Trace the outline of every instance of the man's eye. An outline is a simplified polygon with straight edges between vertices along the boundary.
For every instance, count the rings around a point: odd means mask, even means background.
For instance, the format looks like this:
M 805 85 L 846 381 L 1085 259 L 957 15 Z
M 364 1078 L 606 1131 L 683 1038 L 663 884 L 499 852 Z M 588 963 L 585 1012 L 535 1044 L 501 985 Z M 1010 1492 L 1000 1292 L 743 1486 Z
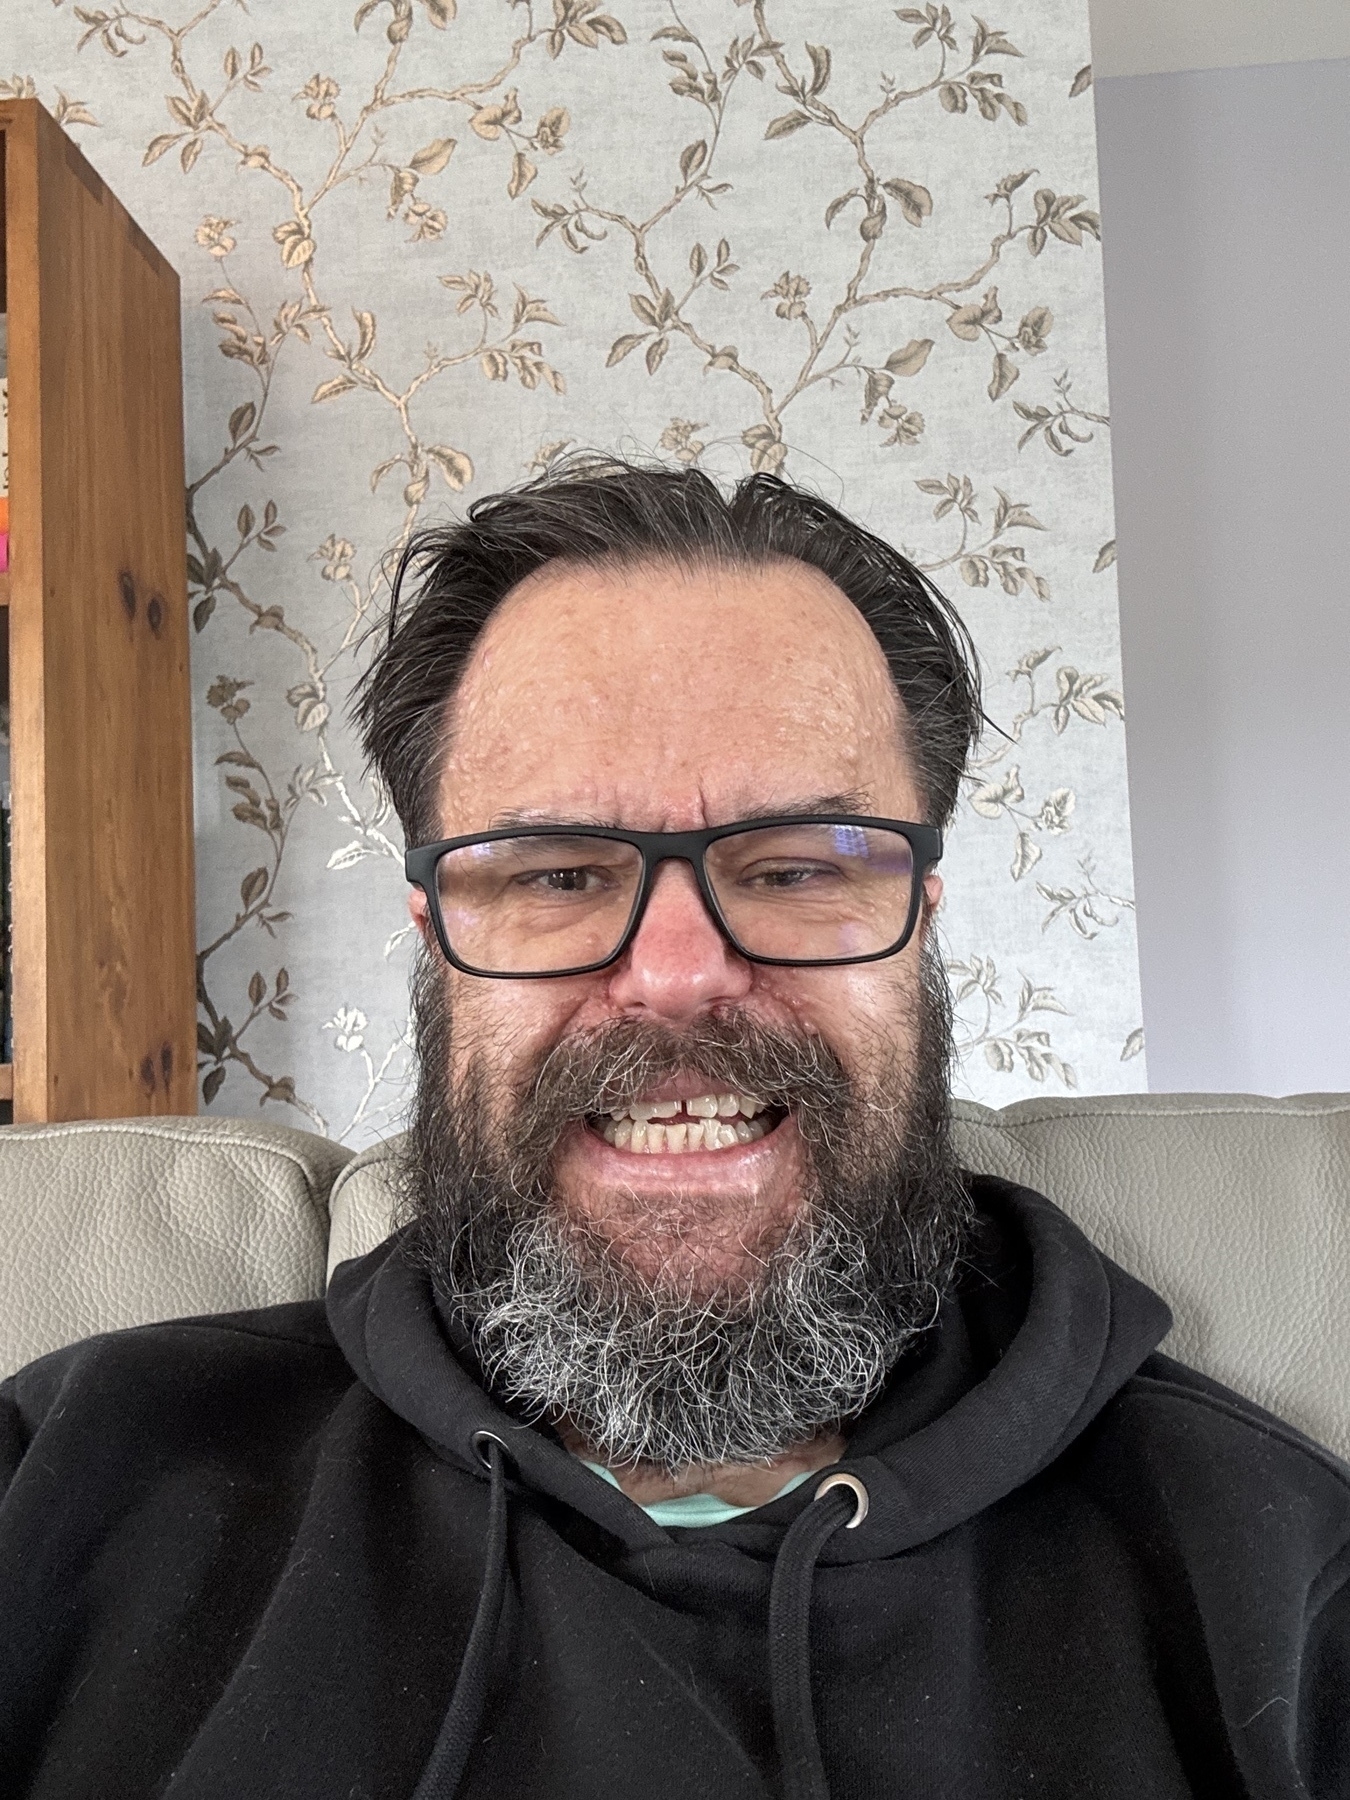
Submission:
M 812 864 L 808 865 L 792 865 L 773 868 L 753 870 L 748 873 L 748 884 L 773 892 L 780 892 L 802 887 L 809 884 L 822 885 L 832 877 L 837 875 L 837 871 L 825 865 Z
M 585 893 L 594 891 L 603 884 L 599 871 L 585 867 L 563 867 L 536 871 L 518 878 L 521 884 L 536 891 L 548 893 Z

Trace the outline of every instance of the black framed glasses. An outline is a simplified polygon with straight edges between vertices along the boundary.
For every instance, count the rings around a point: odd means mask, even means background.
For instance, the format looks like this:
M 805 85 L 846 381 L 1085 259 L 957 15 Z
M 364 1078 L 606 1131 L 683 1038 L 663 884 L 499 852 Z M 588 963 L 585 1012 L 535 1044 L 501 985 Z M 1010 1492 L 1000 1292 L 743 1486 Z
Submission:
M 679 833 L 647 833 L 587 825 L 511 827 L 426 844 L 405 851 L 405 876 L 425 893 L 438 942 L 450 964 L 465 973 L 489 978 L 522 979 L 593 973 L 618 960 L 638 930 L 661 862 L 678 859 L 691 865 L 706 909 L 734 951 L 751 962 L 790 966 L 827 966 L 879 960 L 896 954 L 909 942 L 920 914 L 924 877 L 942 856 L 942 832 L 932 825 L 841 814 L 772 817 Z

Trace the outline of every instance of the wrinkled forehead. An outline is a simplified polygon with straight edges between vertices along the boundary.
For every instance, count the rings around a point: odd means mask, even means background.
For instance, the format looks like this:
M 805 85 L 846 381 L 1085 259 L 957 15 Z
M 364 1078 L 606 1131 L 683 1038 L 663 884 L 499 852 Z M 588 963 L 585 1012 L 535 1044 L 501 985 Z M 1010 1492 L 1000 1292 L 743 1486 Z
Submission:
M 442 796 L 448 829 L 480 829 L 482 809 L 573 804 L 610 795 L 637 805 L 659 796 L 687 812 L 698 795 L 711 806 L 732 805 L 742 796 L 757 806 L 781 794 L 880 788 L 893 797 L 909 776 L 900 706 L 884 656 L 870 628 L 846 596 L 820 572 L 794 560 L 747 567 L 693 567 L 651 562 L 609 568 L 551 563 L 513 589 L 490 620 L 473 651 L 450 713 Z

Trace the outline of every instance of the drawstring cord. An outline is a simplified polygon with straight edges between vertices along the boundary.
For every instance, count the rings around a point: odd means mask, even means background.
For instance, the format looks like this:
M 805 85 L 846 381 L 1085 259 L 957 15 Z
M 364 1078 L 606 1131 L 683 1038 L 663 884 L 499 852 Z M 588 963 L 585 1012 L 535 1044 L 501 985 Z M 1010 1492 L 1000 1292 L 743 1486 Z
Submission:
M 477 1432 L 473 1440 L 473 1450 L 487 1466 L 490 1476 L 489 1512 L 482 1583 L 474 1621 L 452 1698 L 432 1751 L 411 1800 L 453 1800 L 480 1729 L 506 1583 L 508 1536 L 506 1463 L 501 1442 L 487 1432 Z
M 769 1603 L 769 1650 L 772 1703 L 783 1800 L 831 1800 L 815 1728 L 810 1669 L 810 1608 L 815 1567 L 826 1542 L 837 1530 L 857 1528 L 870 1506 L 867 1490 L 857 1476 L 838 1470 L 818 1484 L 812 1502 L 788 1529 L 775 1562 Z M 453 1800 L 481 1726 L 507 1576 L 508 1518 L 505 1454 L 501 1442 L 488 1432 L 477 1432 L 472 1445 L 490 1474 L 489 1512 L 482 1583 L 474 1621 L 451 1701 L 411 1800 Z
M 784 1537 L 775 1562 L 769 1602 L 769 1652 L 772 1704 L 783 1800 L 831 1800 L 815 1727 L 810 1670 L 810 1609 L 815 1565 L 828 1539 L 840 1528 L 852 1529 L 861 1524 L 869 1505 L 866 1489 L 857 1477 L 841 1471 L 827 1477 L 816 1489 L 812 1503 L 798 1516 Z

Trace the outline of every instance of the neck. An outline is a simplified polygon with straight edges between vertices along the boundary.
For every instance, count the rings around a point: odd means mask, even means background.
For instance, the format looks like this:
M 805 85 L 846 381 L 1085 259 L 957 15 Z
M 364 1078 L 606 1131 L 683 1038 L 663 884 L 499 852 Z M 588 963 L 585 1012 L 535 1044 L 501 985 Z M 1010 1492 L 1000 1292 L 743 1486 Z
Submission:
M 756 1507 L 771 1501 L 794 1476 L 828 1466 L 846 1454 L 846 1439 L 838 1431 L 820 1435 L 765 1462 L 748 1465 L 728 1464 L 693 1464 L 673 1475 L 652 1465 L 614 1465 L 595 1452 L 571 1425 L 564 1421 L 557 1429 L 563 1445 L 579 1458 L 608 1468 L 625 1494 L 640 1506 L 707 1492 L 733 1506 Z

